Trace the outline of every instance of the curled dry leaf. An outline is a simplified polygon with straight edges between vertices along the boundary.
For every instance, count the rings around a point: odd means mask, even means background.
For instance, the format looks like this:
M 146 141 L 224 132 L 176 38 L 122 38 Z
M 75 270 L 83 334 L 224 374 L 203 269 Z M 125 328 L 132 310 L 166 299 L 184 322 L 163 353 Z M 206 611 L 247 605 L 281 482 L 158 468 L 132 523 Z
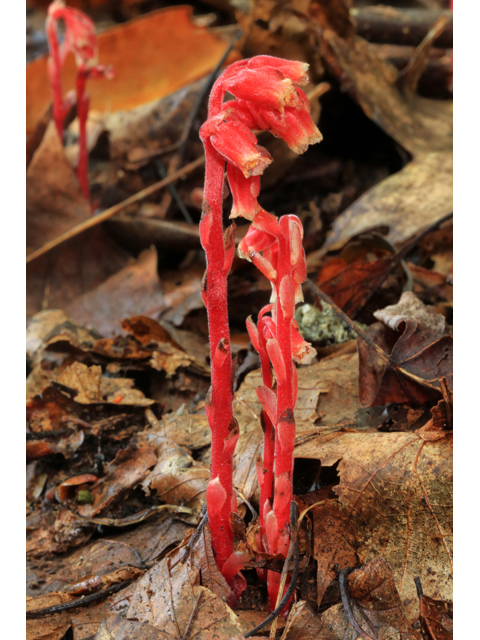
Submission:
M 432 397 L 438 397 L 440 393 L 440 380 L 444 378 L 452 389 L 453 369 L 453 338 L 443 317 L 425 305 L 411 292 L 405 292 L 398 304 L 387 307 L 373 314 L 385 324 L 377 323 L 367 328 L 366 333 L 381 349 L 383 354 L 376 350 L 359 338 L 357 339 L 359 355 L 359 396 L 363 405 L 367 407 L 386 404 L 392 402 L 423 402 Z
M 411 625 L 405 615 L 395 583 L 391 568 L 385 558 L 378 558 L 350 574 L 347 579 L 349 596 L 352 600 L 352 613 L 361 628 L 374 637 L 396 637 L 400 640 L 420 640 L 421 636 Z
M 355 541 L 355 551 L 360 561 L 364 563 L 379 557 L 386 557 L 394 573 L 396 585 L 410 620 L 418 614 L 418 602 L 413 577 L 419 576 L 426 592 L 439 599 L 451 600 L 452 582 L 452 434 L 438 430 L 433 439 L 428 433 L 354 433 L 338 432 L 332 436 L 319 436 L 296 448 L 295 457 L 321 459 L 322 466 L 330 466 L 339 461 L 340 484 L 333 489 L 338 496 L 345 525 L 344 531 L 337 530 L 336 539 L 338 545 L 347 532 Z M 335 558 L 336 548 L 328 549 L 331 558 Z

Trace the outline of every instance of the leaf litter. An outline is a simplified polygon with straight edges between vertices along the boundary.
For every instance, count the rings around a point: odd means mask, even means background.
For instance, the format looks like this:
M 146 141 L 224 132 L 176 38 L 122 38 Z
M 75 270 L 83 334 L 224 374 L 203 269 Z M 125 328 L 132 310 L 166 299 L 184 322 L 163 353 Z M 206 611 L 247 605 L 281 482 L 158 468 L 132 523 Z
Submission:
M 295 162 L 281 142 L 275 141 L 278 165 L 261 197 L 277 214 L 295 212 L 304 220 L 309 274 L 325 294 L 321 300 L 305 287 L 304 327 L 320 355 L 311 365 L 299 367 L 294 487 L 300 510 L 306 510 L 300 532 L 300 578 L 293 607 L 276 632 L 283 640 L 354 637 L 445 640 L 452 637 L 452 345 L 451 100 L 420 96 L 418 76 L 426 77 L 432 34 L 419 45 L 403 78 L 372 43 L 356 34 L 348 0 L 312 3 L 295 0 L 280 4 L 256 0 L 235 14 L 214 8 L 224 27 L 195 26 L 188 7 L 175 7 L 148 14 L 99 35 L 101 58 L 117 67 L 116 81 L 92 84 L 92 103 L 99 128 L 89 150 L 94 212 L 119 204 L 122 212 L 107 225 L 98 224 L 49 251 L 46 245 L 91 219 L 92 207 L 83 197 L 75 176 L 76 123 L 69 124 L 63 150 L 48 120 L 44 59 L 31 63 L 27 71 L 28 132 L 39 126 L 30 143 L 27 179 L 27 251 L 46 248 L 41 257 L 30 259 L 27 272 L 27 611 L 40 611 L 40 618 L 27 620 L 27 638 L 118 640 L 129 637 L 160 639 L 216 638 L 239 640 L 267 616 L 266 590 L 253 571 L 260 561 L 281 569 L 282 560 L 259 554 L 254 542 L 259 496 L 256 465 L 262 447 L 261 410 L 255 391 L 261 378 L 258 360 L 245 337 L 244 317 L 268 303 L 268 289 L 248 266 L 235 258 L 231 279 L 232 341 L 238 361 L 234 410 L 241 431 L 233 463 L 238 512 L 236 547 L 248 555 L 247 590 L 234 611 L 229 604 L 229 589 L 216 566 L 207 527 L 201 527 L 210 462 L 210 433 L 204 410 L 210 375 L 207 322 L 199 291 L 204 267 L 197 227 L 202 192 L 201 149 L 196 133 L 206 114 L 205 99 L 195 106 L 239 24 L 244 32 L 228 60 L 265 53 L 308 61 L 324 143 Z M 155 186 L 161 179 L 159 160 L 167 173 L 196 161 L 168 194 Z M 332 132 L 349 129 L 349 143 L 338 149 Z M 191 224 L 177 207 L 178 198 L 185 204 Z M 121 202 L 144 191 L 139 200 Z M 66 77 L 74 70 L 67 60 Z

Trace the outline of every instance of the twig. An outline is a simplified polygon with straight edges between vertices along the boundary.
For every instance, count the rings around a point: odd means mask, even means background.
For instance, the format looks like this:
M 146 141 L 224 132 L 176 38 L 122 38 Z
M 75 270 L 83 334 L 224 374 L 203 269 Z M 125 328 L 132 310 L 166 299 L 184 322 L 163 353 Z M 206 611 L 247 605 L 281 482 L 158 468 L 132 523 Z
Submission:
M 425 37 L 433 24 L 440 16 L 445 14 L 448 18 L 448 24 L 445 30 L 435 41 L 435 47 L 452 48 L 453 44 L 453 12 L 439 9 L 428 9 L 424 10 L 414 9 L 402 9 L 396 8 L 393 12 L 389 6 L 383 10 L 379 7 L 359 7 L 351 9 L 350 13 L 356 23 L 356 33 L 370 42 L 392 44 L 418 46 Z
M 346 583 L 347 577 L 352 570 L 351 567 L 346 567 L 339 572 L 339 584 L 342 603 L 349 621 L 351 625 L 360 636 L 366 640 L 376 640 L 361 628 L 354 616 L 350 603 L 350 599 Z
M 124 527 L 140 523 L 156 513 L 163 511 L 173 511 L 177 513 L 186 513 L 190 515 L 193 514 L 191 508 L 167 504 L 150 507 L 130 516 L 121 519 L 88 517 L 78 513 L 66 503 L 59 499 L 58 492 L 55 493 L 56 499 L 59 504 L 78 518 L 93 524 L 114 527 Z
M 198 608 L 198 605 L 204 591 L 200 591 L 193 605 L 191 613 L 184 632 L 182 636 L 181 640 L 186 640 L 190 631 L 193 620 L 195 615 Z
M 195 544 L 199 538 L 203 529 L 203 527 L 207 524 L 208 520 L 208 512 L 206 511 L 196 529 L 185 548 L 184 554 L 180 561 L 183 565 L 186 562 L 187 558 L 191 557 L 191 553 Z
M 94 602 L 98 602 L 128 586 L 132 581 L 131 577 L 115 585 L 112 585 L 103 591 L 91 594 L 70 602 L 43 608 L 26 612 L 26 619 L 39 619 L 63 611 L 86 606 Z
M 284 585 L 283 577 L 287 575 L 289 560 L 293 557 L 294 565 L 291 580 L 288 588 L 280 602 L 272 612 L 258 625 L 248 632 L 244 634 L 245 639 L 255 635 L 262 629 L 275 619 L 281 612 L 290 599 L 295 589 L 299 572 L 298 521 L 298 507 L 293 500 L 291 503 L 291 542 L 282 574 L 282 579 L 281 584 Z
M 193 224 L 193 220 L 185 206 L 177 190 L 173 184 L 169 184 L 167 187 L 185 219 L 189 224 Z M 161 178 L 163 179 L 167 178 L 167 173 L 163 164 L 158 158 L 153 161 Z
M 190 173 L 204 164 L 206 158 L 203 155 L 192 162 L 186 165 L 168 177 L 149 186 L 119 203 L 97 215 L 89 218 L 83 222 L 70 229 L 56 238 L 46 243 L 41 247 L 31 253 L 27 256 L 26 262 L 29 263 L 56 247 L 90 228 L 94 227 L 110 218 L 128 206 L 137 203 L 178 179 Z

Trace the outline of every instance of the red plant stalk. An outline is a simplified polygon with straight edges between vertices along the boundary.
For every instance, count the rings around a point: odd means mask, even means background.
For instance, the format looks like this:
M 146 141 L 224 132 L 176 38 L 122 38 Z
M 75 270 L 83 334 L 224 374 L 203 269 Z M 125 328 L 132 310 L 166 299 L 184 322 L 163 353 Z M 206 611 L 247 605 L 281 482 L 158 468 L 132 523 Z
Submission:
M 297 325 L 293 318 L 296 303 L 303 299 L 300 286 L 306 276 L 305 256 L 302 244 L 303 230 L 300 220 L 295 216 L 284 216 L 277 222 L 274 216 L 262 210 L 256 216 L 249 231 L 239 246 L 239 254 L 255 263 L 272 283 L 272 319 L 264 316 L 266 309 L 262 310 L 256 333 L 250 325 L 249 330 L 254 345 L 261 355 L 262 346 L 261 333 L 266 341 L 266 349 L 275 373 L 277 386 L 275 394 L 265 385 L 256 390 L 265 412 L 269 414 L 275 429 L 275 470 L 273 508 L 269 509 L 269 501 L 262 502 L 261 508 L 266 534 L 268 553 L 275 555 L 280 554 L 287 555 L 290 540 L 289 521 L 292 496 L 293 454 L 295 435 L 294 408 L 296 403 L 298 386 L 296 372 L 293 361 L 304 364 L 310 362 L 316 351 L 300 337 Z M 267 578 L 271 609 L 275 608 L 279 589 L 280 575 L 270 570 Z M 265 366 L 261 356 L 263 373 Z
M 212 385 L 206 404 L 206 411 L 212 434 L 211 478 L 207 490 L 207 505 L 213 546 L 218 566 L 237 597 L 245 587 L 245 581 L 240 572 L 245 558 L 233 551 L 233 534 L 229 514 L 237 509 L 232 484 L 233 456 L 238 436 L 238 427 L 232 412 L 233 393 L 231 385 L 232 367 L 229 336 L 227 302 L 227 276 L 233 261 L 235 225 L 228 227 L 224 236 L 222 220 L 223 178 L 226 161 L 228 180 L 233 197 L 232 217 L 242 216 L 250 220 L 265 219 L 269 231 L 255 230 L 256 256 L 253 261 L 269 277 L 268 260 L 263 258 L 261 251 L 268 249 L 283 232 L 273 216 L 262 210 L 257 201 L 260 188 L 260 176 L 272 160 L 270 154 L 258 144 L 252 129 L 268 130 L 285 141 L 296 153 L 303 153 L 310 144 L 321 140 L 321 135 L 310 117 L 310 106 L 304 93 L 293 85 L 308 82 L 305 64 L 266 56 L 259 56 L 250 60 L 242 60 L 230 66 L 215 83 L 210 96 L 208 118 L 199 132 L 205 147 L 206 166 L 203 210 L 200 225 L 200 238 L 206 254 L 207 266 L 202 293 L 208 316 L 212 375 Z M 275 413 L 265 409 L 263 424 L 265 432 L 264 457 L 260 482 L 262 495 L 261 516 L 262 541 L 268 539 L 267 515 L 272 503 L 274 442 L 273 422 L 282 429 Z M 262 393 L 274 395 L 269 360 L 287 358 L 291 350 L 286 332 L 290 330 L 293 312 L 289 306 L 280 320 L 284 352 L 278 346 L 276 359 L 271 353 L 271 341 L 262 337 L 273 319 L 260 320 L 258 347 L 261 352 L 264 384 Z M 282 405 L 294 406 L 291 389 L 286 387 L 282 392 Z M 281 252 L 290 251 L 288 241 L 284 240 L 281 245 Z M 226 91 L 237 99 L 223 102 Z M 282 549 L 288 545 L 288 535 L 284 541 L 280 534 Z M 272 224 L 276 224 L 274 238 L 269 232 Z
M 50 55 L 48 61 L 48 73 L 53 95 L 53 117 L 60 138 L 63 143 L 63 129 L 65 117 L 73 103 L 73 96 L 69 93 L 63 99 L 61 72 L 64 62 L 69 51 L 74 53 L 77 65 L 76 89 L 77 109 L 77 114 L 79 122 L 79 158 L 77 168 L 77 174 L 79 182 L 85 197 L 89 200 L 87 133 L 86 129 L 89 107 L 89 98 L 85 91 L 87 78 L 113 77 L 113 71 L 111 67 L 97 64 L 97 47 L 95 31 L 95 26 L 92 20 L 81 11 L 65 6 L 63 0 L 55 0 L 49 6 L 46 24 L 46 31 L 49 45 Z M 63 43 L 59 46 L 57 26 L 59 19 L 64 21 L 66 31 Z

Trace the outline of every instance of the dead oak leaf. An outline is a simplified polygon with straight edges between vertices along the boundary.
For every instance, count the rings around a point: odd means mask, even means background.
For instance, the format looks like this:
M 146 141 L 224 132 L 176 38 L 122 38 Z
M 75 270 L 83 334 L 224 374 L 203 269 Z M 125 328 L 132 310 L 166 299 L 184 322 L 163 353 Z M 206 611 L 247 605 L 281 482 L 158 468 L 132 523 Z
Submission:
M 425 305 L 412 292 L 405 292 L 398 303 L 373 314 L 384 324 L 376 323 L 367 328 L 366 335 L 373 341 L 374 345 L 369 345 L 363 340 L 357 339 L 359 355 L 359 396 L 363 405 L 367 407 L 391 403 L 414 402 L 420 403 L 440 395 L 440 380 L 445 377 L 451 389 L 453 376 L 453 338 L 450 334 L 444 318 Z
M 426 440 L 420 432 L 408 433 L 352 433 L 338 432 L 332 436 L 320 436 L 295 448 L 295 457 L 320 459 L 323 466 L 330 466 L 338 462 L 340 484 L 335 488 L 346 523 L 345 528 L 355 541 L 355 550 L 361 562 L 385 556 L 394 572 L 395 580 L 402 601 L 412 619 L 418 612 L 418 600 L 413 578 L 419 576 L 426 591 L 433 597 L 446 600 L 451 599 L 452 581 L 452 435 L 442 432 L 440 439 Z M 330 567 L 336 554 L 336 546 L 328 551 L 330 562 L 323 560 L 324 566 Z

